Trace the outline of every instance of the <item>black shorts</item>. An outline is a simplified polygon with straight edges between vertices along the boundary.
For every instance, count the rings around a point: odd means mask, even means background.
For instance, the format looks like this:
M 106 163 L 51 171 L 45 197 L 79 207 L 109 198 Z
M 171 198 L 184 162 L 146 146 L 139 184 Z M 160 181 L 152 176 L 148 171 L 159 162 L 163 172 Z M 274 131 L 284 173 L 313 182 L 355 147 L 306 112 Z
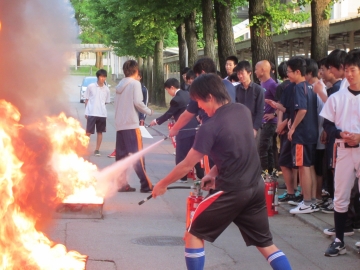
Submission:
M 309 167 L 314 165 L 315 164 L 315 160 L 316 144 L 298 144 L 292 143 L 291 149 L 293 164 L 295 166 L 302 166 Z
M 233 222 L 237 225 L 247 246 L 267 247 L 273 244 L 271 232 L 270 233 L 266 206 L 265 202 L 264 183 L 260 177 L 258 184 L 253 187 L 246 190 L 226 192 L 224 191 L 213 191 L 200 203 L 195 212 L 191 224 L 189 225 L 188 232 L 197 237 L 213 243 L 219 235 Z
M 280 151 L 278 163 L 280 167 L 294 168 L 292 160 L 291 143 L 292 142 L 288 140 L 288 134 L 286 133 L 279 135 L 280 141 Z
M 86 133 L 94 134 L 95 130 L 95 125 L 96 127 L 96 131 L 97 133 L 101 133 L 106 132 L 106 117 L 90 116 L 88 116 L 87 121 L 86 129 Z

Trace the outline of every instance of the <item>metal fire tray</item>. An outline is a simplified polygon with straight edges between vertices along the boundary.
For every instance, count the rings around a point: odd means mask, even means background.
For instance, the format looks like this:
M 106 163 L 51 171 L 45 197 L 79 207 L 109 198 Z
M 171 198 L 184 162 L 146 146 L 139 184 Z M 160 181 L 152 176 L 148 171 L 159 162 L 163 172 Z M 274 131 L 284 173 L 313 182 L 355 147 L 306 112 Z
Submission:
M 61 203 L 56 207 L 55 212 L 53 216 L 53 218 L 60 219 L 100 219 L 104 216 L 102 214 L 103 204 L 96 204 L 74 203 Z

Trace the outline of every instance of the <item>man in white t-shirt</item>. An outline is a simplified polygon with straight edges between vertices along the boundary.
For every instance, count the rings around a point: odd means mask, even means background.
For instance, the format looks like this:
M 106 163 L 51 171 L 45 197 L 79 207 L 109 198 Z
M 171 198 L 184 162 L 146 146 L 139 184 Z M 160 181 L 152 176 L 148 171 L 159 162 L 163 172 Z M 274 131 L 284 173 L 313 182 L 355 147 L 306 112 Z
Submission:
M 99 69 L 96 73 L 98 79 L 96 83 L 93 83 L 88 86 L 85 95 L 85 117 L 87 120 L 86 131 L 86 135 L 89 136 L 95 132 L 95 126 L 97 134 L 96 148 L 94 152 L 95 156 L 100 156 L 99 150 L 102 140 L 102 133 L 106 131 L 106 122 L 107 112 L 105 104 L 110 102 L 110 91 L 108 87 L 105 83 L 107 76 L 107 71 L 103 69 Z

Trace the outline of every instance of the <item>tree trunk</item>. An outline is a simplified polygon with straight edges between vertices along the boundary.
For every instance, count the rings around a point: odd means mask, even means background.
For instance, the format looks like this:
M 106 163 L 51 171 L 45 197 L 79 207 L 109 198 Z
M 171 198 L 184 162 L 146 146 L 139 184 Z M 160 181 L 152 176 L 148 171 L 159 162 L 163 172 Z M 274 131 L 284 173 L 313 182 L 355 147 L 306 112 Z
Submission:
M 140 70 L 143 70 L 143 61 L 142 57 L 138 57 L 138 61 L 137 59 L 138 65 Z
M 155 102 L 156 105 L 164 107 L 166 106 L 165 101 L 164 81 L 164 77 L 163 56 L 163 40 L 161 40 L 156 42 L 155 46 L 154 59 L 154 84 L 153 95 Z
M 81 52 L 77 52 L 76 55 L 76 65 L 79 67 L 81 63 L 80 59 L 81 60 L 80 58 Z
M 185 23 L 181 23 L 176 29 L 176 30 L 178 37 L 179 56 L 179 61 L 180 73 L 186 66 L 186 48 L 185 29 Z M 180 80 L 181 80 L 180 84 L 185 83 L 182 77 L 183 76 L 180 76 Z
M 194 9 L 190 14 L 185 20 L 185 35 L 187 44 L 188 52 L 188 66 L 191 67 L 193 66 L 197 59 L 198 54 L 197 49 L 197 41 L 196 26 L 195 22 L 196 12 Z
M 143 84 L 147 87 L 147 73 L 148 63 L 147 65 L 148 59 L 146 58 L 144 58 L 142 74 L 142 80 Z
M 250 27 L 251 41 L 252 62 L 253 70 L 255 70 L 256 63 L 262 60 L 267 60 L 270 62 L 275 63 L 274 44 L 271 36 L 266 36 L 263 25 L 254 25 Z M 253 0 L 249 2 L 249 17 L 250 23 L 254 16 L 263 14 L 265 11 L 265 5 L 264 0 Z M 255 75 L 252 79 L 256 82 L 259 82 Z
M 328 55 L 329 28 L 329 19 L 326 19 L 325 15 L 325 11 L 326 7 L 330 2 L 332 0 L 312 0 L 311 5 L 311 17 L 312 21 L 311 34 L 311 58 L 316 61 L 320 60 Z
M 202 11 L 203 15 L 202 19 L 203 27 L 203 34 L 205 42 L 204 52 L 204 56 L 211 57 L 214 61 L 215 59 L 215 52 L 214 31 L 214 27 L 215 23 L 213 7 L 213 0 L 202 0 Z
M 231 0 L 224 0 L 220 3 L 219 0 L 214 0 L 214 4 L 216 19 L 216 23 L 218 43 L 218 55 L 220 68 L 220 72 L 224 78 L 227 74 L 225 68 L 226 60 L 227 56 L 236 55 L 236 51 L 235 47 L 234 36 L 232 27 L 231 14 Z M 253 1 L 249 1 L 250 3 Z
M 155 99 L 153 97 L 153 60 L 151 56 L 148 56 L 147 63 L 147 78 L 146 85 L 149 91 L 149 102 L 154 103 L 155 101 Z
M 100 69 L 103 68 L 103 61 L 102 52 L 96 52 L 96 62 L 95 64 L 96 68 Z

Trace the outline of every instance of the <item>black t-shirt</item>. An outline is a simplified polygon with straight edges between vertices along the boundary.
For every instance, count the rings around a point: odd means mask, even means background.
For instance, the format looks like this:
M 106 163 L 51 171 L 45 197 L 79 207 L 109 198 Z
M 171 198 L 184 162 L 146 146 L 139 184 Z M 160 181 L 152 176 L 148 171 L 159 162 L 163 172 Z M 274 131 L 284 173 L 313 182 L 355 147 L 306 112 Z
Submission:
M 217 167 L 219 173 L 215 181 L 216 190 L 230 191 L 239 190 L 244 190 L 257 184 L 260 178 L 261 169 L 260 162 L 254 137 L 252 120 L 250 110 L 242 104 L 236 103 L 229 103 L 218 108 L 213 116 L 201 126 L 196 136 L 193 149 L 203 154 L 210 156 Z M 236 116 L 236 121 L 233 120 Z M 238 117 L 240 115 L 243 117 Z
M 291 123 L 293 123 L 296 116 L 297 111 L 302 109 L 306 110 L 306 114 L 295 130 L 292 137 L 292 143 L 301 144 L 317 144 L 318 138 L 318 125 L 317 102 L 317 95 L 313 91 L 313 87 L 308 82 L 304 81 L 295 85 L 294 90 L 294 100 L 293 104 L 294 112 L 291 116 Z
M 276 101 L 280 101 L 281 99 L 282 94 L 284 90 L 291 82 L 288 80 L 283 81 L 281 84 L 278 85 L 276 89 L 276 93 L 275 95 Z
M 294 83 L 289 83 L 283 90 L 281 95 L 280 102 L 285 108 L 286 110 L 284 114 L 283 115 L 283 120 L 287 119 L 291 119 L 290 118 L 293 113 L 293 105 L 294 91 L 293 89 L 296 84 Z
M 327 89 L 327 93 L 328 97 L 332 95 L 332 94 L 337 92 L 340 88 L 342 80 L 339 80 L 335 82 L 332 87 L 331 87 Z

